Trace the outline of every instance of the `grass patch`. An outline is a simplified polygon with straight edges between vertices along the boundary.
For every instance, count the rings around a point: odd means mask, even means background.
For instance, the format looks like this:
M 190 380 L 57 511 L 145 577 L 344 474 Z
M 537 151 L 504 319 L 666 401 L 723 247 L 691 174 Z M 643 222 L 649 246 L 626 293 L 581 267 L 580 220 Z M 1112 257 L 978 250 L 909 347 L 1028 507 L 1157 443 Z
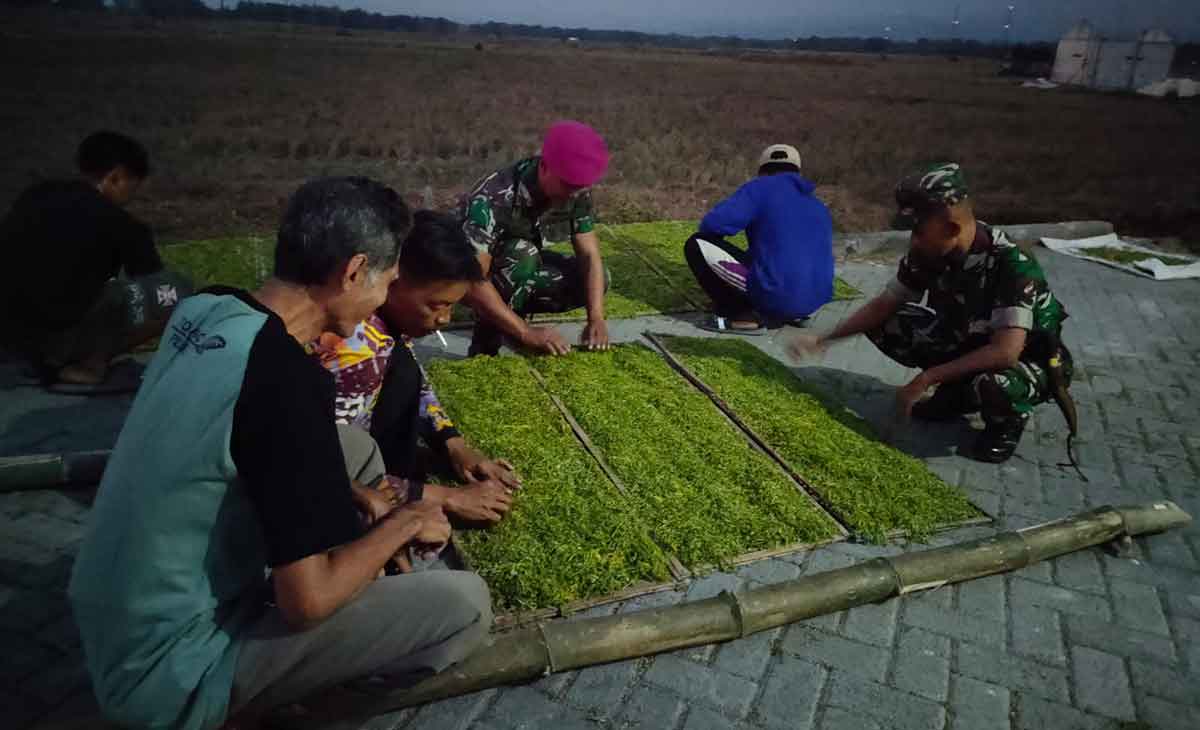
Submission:
M 250 290 L 256 289 L 272 272 L 275 240 L 271 238 L 256 236 L 242 236 L 184 242 L 161 246 L 159 250 L 167 268 L 190 276 L 198 289 L 218 284 Z
M 638 503 L 639 512 L 657 543 L 689 566 L 724 563 L 743 553 L 797 543 L 810 543 L 833 537 L 838 529 L 793 483 L 773 461 L 750 446 L 745 437 L 705 397 L 673 371 L 659 355 L 640 345 L 624 345 L 607 352 L 578 352 L 568 357 L 535 359 L 533 364 L 543 373 L 552 392 L 561 397 Z
M 441 400 L 459 427 L 484 452 L 511 459 L 525 480 L 512 511 L 498 526 L 485 531 L 464 531 L 459 544 L 475 569 L 486 579 L 498 604 L 506 609 L 528 609 L 558 606 L 575 600 L 613 593 L 641 581 L 670 580 L 665 556 L 649 537 L 634 512 L 579 443 L 560 413 L 529 373 L 526 359 L 517 357 L 478 358 L 456 361 L 434 360 L 428 368 Z
M 1151 258 L 1157 259 L 1167 266 L 1187 265 L 1195 262 L 1191 259 L 1187 259 L 1142 251 L 1106 246 L 1077 249 L 1079 253 L 1086 256 L 1103 259 L 1111 262 L 1129 265 Z
M 918 540 L 939 526 L 983 516 L 960 491 L 933 474 L 923 462 L 879 441 L 868 423 L 803 383 L 785 366 L 749 344 L 741 341 L 676 337 L 662 337 L 669 350 L 721 398 L 816 490 L 841 520 L 863 536 L 882 542 L 890 531 L 903 530 Z

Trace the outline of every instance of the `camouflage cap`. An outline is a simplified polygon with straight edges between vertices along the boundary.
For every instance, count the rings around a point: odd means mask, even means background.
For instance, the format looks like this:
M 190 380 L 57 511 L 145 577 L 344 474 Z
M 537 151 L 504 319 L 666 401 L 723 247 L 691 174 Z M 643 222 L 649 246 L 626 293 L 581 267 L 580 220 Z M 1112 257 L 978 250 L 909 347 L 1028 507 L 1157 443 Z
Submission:
M 959 204 L 968 197 L 968 189 L 960 165 L 952 162 L 941 162 L 923 167 L 918 171 L 903 178 L 897 186 L 895 193 L 900 217 L 918 219 L 924 213 L 942 206 L 951 206 Z

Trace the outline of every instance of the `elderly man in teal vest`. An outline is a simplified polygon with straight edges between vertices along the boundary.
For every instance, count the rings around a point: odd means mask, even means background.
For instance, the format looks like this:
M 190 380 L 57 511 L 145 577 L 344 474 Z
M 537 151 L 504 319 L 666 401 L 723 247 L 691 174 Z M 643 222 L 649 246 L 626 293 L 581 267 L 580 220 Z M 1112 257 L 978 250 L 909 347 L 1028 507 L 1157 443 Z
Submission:
M 409 549 L 436 550 L 451 532 L 440 506 L 422 499 L 423 486 L 385 476 L 379 449 L 364 430 L 334 425 L 334 382 L 304 346 L 326 331 L 346 337 L 385 300 L 412 217 L 396 192 L 364 178 L 332 178 L 307 183 L 292 196 L 278 235 L 274 274 L 257 292 L 213 288 L 179 303 L 149 368 L 104 476 L 68 589 L 96 695 L 107 717 L 125 727 L 201 730 L 252 721 L 262 712 L 333 684 L 364 675 L 419 676 L 441 670 L 467 656 L 487 635 L 492 618 L 487 586 L 473 573 L 442 570 L 382 577 L 385 565 Z

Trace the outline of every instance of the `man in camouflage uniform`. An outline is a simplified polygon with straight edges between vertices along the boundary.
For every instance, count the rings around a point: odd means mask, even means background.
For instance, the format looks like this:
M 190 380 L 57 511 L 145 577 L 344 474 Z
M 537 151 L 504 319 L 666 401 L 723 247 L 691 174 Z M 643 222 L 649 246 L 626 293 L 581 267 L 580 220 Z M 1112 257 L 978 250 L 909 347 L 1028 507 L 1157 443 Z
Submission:
M 976 220 L 962 171 L 956 163 L 938 163 L 902 180 L 895 191 L 901 214 L 914 222 L 911 247 L 900 263 L 897 276 L 883 292 L 826 335 L 798 339 L 792 350 L 796 354 L 821 348 L 829 342 L 863 332 L 889 358 L 923 371 L 896 393 L 899 414 L 927 420 L 945 420 L 979 410 L 986 426 L 968 455 L 981 461 L 1000 462 L 1011 457 L 1034 407 L 1052 397 L 1045 355 L 1057 341 L 1067 312 L 1051 292 L 1042 269 L 1032 255 L 1009 241 L 1003 231 Z M 1063 350 L 1065 375 L 1070 376 L 1070 355 Z M 917 402 L 932 385 L 938 387 L 933 397 Z
M 608 337 L 603 306 L 609 278 L 601 259 L 589 187 L 601 178 L 607 166 L 608 154 L 602 139 L 594 130 L 578 122 L 558 122 L 548 130 L 541 155 L 523 159 L 480 180 L 464 200 L 460 211 L 468 239 L 474 244 L 488 279 L 474 286 L 466 298 L 478 318 L 469 354 L 496 354 L 505 335 L 526 348 L 564 355 L 571 348 L 556 328 L 530 326 L 524 318 L 535 313 L 557 313 L 586 306 L 588 318 L 580 342 L 591 350 L 608 348 Z M 541 217 L 553 208 L 568 217 L 575 257 L 542 250 Z

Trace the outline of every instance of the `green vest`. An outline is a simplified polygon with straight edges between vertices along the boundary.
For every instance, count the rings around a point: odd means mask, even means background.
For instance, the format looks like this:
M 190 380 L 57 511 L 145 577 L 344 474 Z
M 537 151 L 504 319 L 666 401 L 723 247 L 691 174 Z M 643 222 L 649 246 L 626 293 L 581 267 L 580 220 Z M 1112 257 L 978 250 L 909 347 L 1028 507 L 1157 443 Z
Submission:
M 240 484 L 229 448 L 233 419 L 251 346 L 268 316 L 232 296 L 201 294 L 179 303 L 146 374 L 102 481 L 68 589 L 97 697 L 108 717 L 124 725 L 148 728 L 216 728 L 226 719 L 237 656 L 235 637 L 262 611 L 266 560 L 264 541 L 255 507 Z

